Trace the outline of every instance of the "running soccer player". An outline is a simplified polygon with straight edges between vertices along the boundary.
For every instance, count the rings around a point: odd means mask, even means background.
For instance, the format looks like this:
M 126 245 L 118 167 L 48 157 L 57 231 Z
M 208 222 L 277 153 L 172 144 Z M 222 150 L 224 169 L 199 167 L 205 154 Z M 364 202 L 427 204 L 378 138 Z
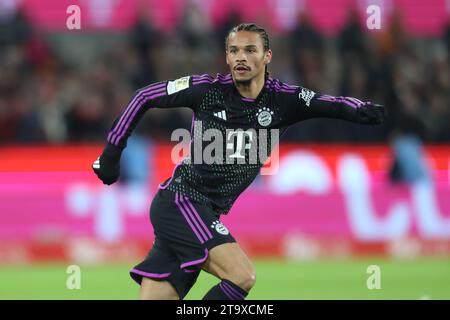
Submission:
M 303 120 L 318 117 L 338 118 L 362 124 L 381 124 L 387 115 L 383 106 L 349 97 L 337 97 L 316 93 L 300 86 L 289 85 L 269 76 L 267 66 L 272 58 L 268 35 L 264 29 L 254 24 L 241 24 L 231 29 L 226 40 L 226 61 L 230 69 L 230 74 L 218 74 L 214 77 L 207 74 L 187 76 L 176 80 L 159 82 L 137 90 L 126 108 L 114 123 L 108 135 L 105 149 L 93 165 L 94 172 L 107 186 L 117 181 L 120 171 L 119 162 L 128 138 L 145 112 L 151 108 L 190 107 L 193 111 L 192 137 L 201 136 L 210 128 L 222 133 L 224 149 L 222 156 L 228 159 L 211 163 L 197 163 L 186 158 L 177 164 L 171 177 L 162 183 L 151 204 L 150 217 L 154 229 L 155 241 L 147 257 L 130 271 L 131 277 L 141 286 L 140 299 L 183 299 L 192 287 L 203 270 L 217 277 L 221 281 L 206 293 L 203 299 L 243 300 L 256 282 L 254 266 L 228 230 L 220 221 L 220 216 L 228 213 L 238 196 L 251 184 L 264 164 L 264 158 L 255 163 L 249 163 L 249 154 L 256 151 L 246 147 L 254 140 L 258 140 L 260 129 L 279 129 L 281 134 L 291 125 Z M 225 140 L 231 133 L 242 132 L 231 144 Z M 240 163 L 229 164 L 229 157 L 246 159 Z M 191 143 L 191 159 L 195 151 Z M 251 130 L 255 134 L 242 134 Z

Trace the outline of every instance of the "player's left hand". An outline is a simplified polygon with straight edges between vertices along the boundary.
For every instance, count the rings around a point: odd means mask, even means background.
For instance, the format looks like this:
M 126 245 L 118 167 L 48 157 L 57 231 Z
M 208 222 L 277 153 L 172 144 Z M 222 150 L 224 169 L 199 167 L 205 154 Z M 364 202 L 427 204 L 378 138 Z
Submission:
M 359 124 L 382 124 L 386 119 L 388 115 L 386 108 L 382 105 L 376 104 L 370 102 L 366 102 L 357 109 L 357 115 Z
M 117 147 L 108 143 L 103 152 L 92 165 L 93 170 L 97 176 L 104 184 L 109 185 L 113 184 L 118 180 L 120 173 L 120 159 L 122 150 Z

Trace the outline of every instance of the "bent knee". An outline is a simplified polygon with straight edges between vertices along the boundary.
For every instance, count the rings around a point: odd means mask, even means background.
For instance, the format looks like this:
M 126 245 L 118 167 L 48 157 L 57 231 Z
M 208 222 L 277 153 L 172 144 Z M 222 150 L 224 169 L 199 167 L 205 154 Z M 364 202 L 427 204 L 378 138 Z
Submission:
M 252 289 L 256 282 L 256 274 L 254 270 L 249 270 L 245 271 L 235 272 L 226 277 L 226 278 L 244 290 L 248 292 Z

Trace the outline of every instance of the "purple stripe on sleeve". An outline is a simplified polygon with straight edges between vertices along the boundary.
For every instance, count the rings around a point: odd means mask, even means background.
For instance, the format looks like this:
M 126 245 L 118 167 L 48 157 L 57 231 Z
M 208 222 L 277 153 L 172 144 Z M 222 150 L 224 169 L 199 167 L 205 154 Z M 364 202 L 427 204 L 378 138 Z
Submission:
M 282 83 L 277 79 L 269 78 L 266 83 L 266 87 L 281 89 L 280 88 L 291 90 L 295 90 L 299 88 L 299 86 Z
M 129 104 L 127 108 L 120 119 L 116 125 L 113 129 L 108 137 L 108 141 L 110 138 L 111 134 L 116 134 L 116 131 L 132 108 L 132 107 L 135 102 L 141 95 L 143 93 L 150 90 L 158 89 L 165 86 L 167 84 L 165 83 L 158 83 L 160 84 L 151 85 L 148 87 L 143 89 L 138 93 L 137 93 L 133 99 Z
M 267 89 L 277 92 L 295 93 L 295 90 L 291 90 L 279 88 L 271 87 L 266 87 Z
M 217 74 L 216 77 L 212 77 L 212 76 L 208 74 L 203 74 L 205 75 L 197 76 L 193 76 L 193 85 L 196 85 L 204 83 L 211 83 L 218 82 L 224 84 L 232 83 L 233 81 L 231 74 L 227 74 L 225 75 L 221 74 Z
M 343 103 L 348 105 L 354 108 L 358 108 L 358 106 L 351 101 L 343 99 L 342 97 L 336 97 L 327 95 L 323 95 L 316 99 L 326 101 Z
M 288 90 L 294 92 L 296 91 L 293 89 L 288 89 L 278 86 L 270 85 L 266 85 L 266 88 L 270 89 L 274 91 L 278 91 L 282 89 L 284 90 Z
M 207 258 L 209 253 L 207 248 L 206 250 L 205 248 L 205 256 L 203 258 L 196 260 L 184 263 L 180 265 L 180 268 L 183 269 L 189 266 L 196 265 L 197 265 L 204 262 Z
M 181 205 L 186 211 L 193 222 L 194 222 L 195 226 L 200 233 L 203 239 L 206 241 L 208 240 L 208 237 L 207 237 L 199 224 L 191 211 L 188 206 L 185 199 L 184 199 L 183 195 L 180 195 L 180 197 L 179 201 Z
M 355 103 L 357 103 L 355 104 L 359 106 L 365 103 L 360 100 L 352 97 L 345 97 L 345 99 L 349 100 Z
M 231 293 L 233 292 L 231 292 L 222 284 L 224 284 L 222 281 L 219 285 L 219 286 L 221 289 L 226 295 L 229 299 L 234 300 L 240 300 Z
M 127 108 L 125 113 L 122 116 L 118 124 L 117 124 L 111 137 L 112 138 L 110 142 L 113 144 L 116 139 L 118 134 L 120 133 L 122 129 L 124 124 L 128 122 L 129 120 L 130 115 L 136 107 L 140 108 L 140 101 L 144 100 L 143 105 L 146 101 L 144 96 L 148 93 L 151 94 L 159 92 L 165 92 L 165 87 L 161 88 L 157 88 L 153 90 L 147 91 L 143 91 L 137 94 L 133 100 Z
M 317 98 L 318 100 L 329 101 L 334 102 L 336 101 L 336 97 L 327 95 L 322 95 Z
M 216 77 L 219 78 L 231 78 L 231 73 L 225 74 L 223 74 L 217 73 Z
M 204 75 L 197 76 L 193 76 L 192 79 L 192 81 L 206 80 L 208 79 L 212 81 L 214 78 L 208 74 L 204 74 Z
M 177 191 L 175 198 L 175 202 L 185 218 L 189 225 L 196 235 L 202 245 L 204 242 L 203 240 L 195 228 L 192 224 L 192 223 L 188 217 L 182 206 L 180 205 L 178 197 L 178 193 Z
M 360 104 L 361 104 L 365 103 L 363 101 L 353 97 L 346 97 L 350 99 L 351 99 L 351 100 L 356 102 Z
M 122 131 L 121 135 L 118 137 L 116 137 L 115 142 L 112 143 L 117 145 L 117 143 L 125 134 L 130 125 L 136 114 L 144 104 L 148 101 L 156 98 L 159 97 L 167 95 L 165 88 L 164 91 L 159 93 L 153 94 L 153 91 L 152 93 L 153 95 L 146 97 L 141 105 L 136 106 L 134 111 L 130 118 L 127 122 L 124 129 Z
M 207 78 L 205 77 L 213 78 L 210 74 L 204 73 L 206 74 L 193 75 L 192 78 Z
M 133 113 L 131 116 L 131 120 L 134 116 L 136 108 L 138 109 L 144 104 L 147 102 L 147 92 L 144 94 L 140 94 L 140 97 L 138 98 L 130 109 L 130 111 L 123 122 L 122 122 L 117 131 L 115 134 L 116 136 L 116 142 L 117 140 L 117 134 L 118 136 L 120 132 L 122 132 L 124 124 L 128 123 L 130 120 L 130 114 Z M 148 92 L 148 94 L 165 93 L 166 88 L 164 86 L 163 88 L 159 88 Z M 141 105 L 140 103 L 144 98 L 144 101 Z M 114 142 L 114 137 L 113 139 L 113 144 Z
M 142 276 L 156 278 L 163 278 L 167 277 L 171 275 L 171 273 L 165 273 L 161 274 L 151 273 L 144 272 L 137 269 L 133 269 L 129 271 L 131 272 Z
M 281 87 L 284 88 L 288 89 L 295 90 L 299 88 L 298 86 L 290 85 L 286 84 L 282 84 Z
M 354 108 L 358 108 L 358 105 L 354 103 L 351 101 L 344 99 L 340 98 L 339 97 L 336 101 L 346 104 Z
M 213 237 L 211 233 L 202 220 L 199 215 L 189 198 L 186 197 L 187 202 L 194 213 L 194 214 L 200 222 L 204 229 L 208 235 L 210 239 Z
M 128 106 L 131 106 L 134 102 L 141 94 L 146 92 L 149 91 L 159 89 L 165 86 L 167 84 L 165 83 L 158 83 L 160 84 L 151 85 L 147 87 L 140 90 L 139 91 L 135 96 L 134 98 Z M 118 122 L 115 129 L 117 129 L 117 128 L 119 124 Z M 125 113 L 122 115 L 125 116 Z M 120 119 L 123 120 L 123 119 L 124 118 Z
M 225 282 L 222 282 L 224 286 L 225 287 L 227 288 L 238 297 L 239 297 L 240 300 L 244 300 L 246 298 L 234 288 L 232 286 Z
M 193 76 L 192 78 L 193 84 L 204 83 L 199 81 L 204 81 L 206 80 L 210 82 L 218 82 L 222 83 L 223 81 L 227 81 L 232 80 L 231 74 L 224 75 L 220 74 L 217 74 L 216 77 L 212 77 L 212 76 L 208 74 L 204 74 L 204 75 L 197 76 Z
M 284 85 L 278 84 L 280 83 L 276 83 L 272 85 L 274 88 L 281 89 L 293 90 L 294 92 L 296 89 L 297 88 L 292 88 Z
M 193 80 L 193 85 L 196 85 L 204 83 L 211 83 L 218 82 L 222 84 L 226 84 L 233 83 L 233 81 L 232 79 L 228 80 L 217 79 L 213 80 L 209 80 L 205 79 L 206 80 L 194 81 Z
M 282 86 L 278 83 L 280 82 L 268 81 L 266 85 L 266 88 L 273 91 L 280 92 L 295 93 L 296 89 L 297 88 L 289 88 L 285 86 Z
M 204 79 L 206 80 L 193 81 L 193 85 L 196 85 L 204 83 L 212 83 L 213 81 L 214 80 Z

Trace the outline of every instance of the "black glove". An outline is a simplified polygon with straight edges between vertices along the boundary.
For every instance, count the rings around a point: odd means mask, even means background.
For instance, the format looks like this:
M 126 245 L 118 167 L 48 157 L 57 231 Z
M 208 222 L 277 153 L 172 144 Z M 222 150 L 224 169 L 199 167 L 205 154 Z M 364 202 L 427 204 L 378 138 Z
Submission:
M 117 181 L 120 173 L 120 160 L 122 149 L 108 143 L 105 148 L 103 152 L 97 160 L 93 163 L 92 167 L 95 173 L 102 182 L 107 185 L 110 185 Z
M 366 102 L 360 106 L 357 110 L 357 119 L 360 124 L 382 124 L 388 116 L 386 108 L 382 105 L 376 104 L 370 102 Z

